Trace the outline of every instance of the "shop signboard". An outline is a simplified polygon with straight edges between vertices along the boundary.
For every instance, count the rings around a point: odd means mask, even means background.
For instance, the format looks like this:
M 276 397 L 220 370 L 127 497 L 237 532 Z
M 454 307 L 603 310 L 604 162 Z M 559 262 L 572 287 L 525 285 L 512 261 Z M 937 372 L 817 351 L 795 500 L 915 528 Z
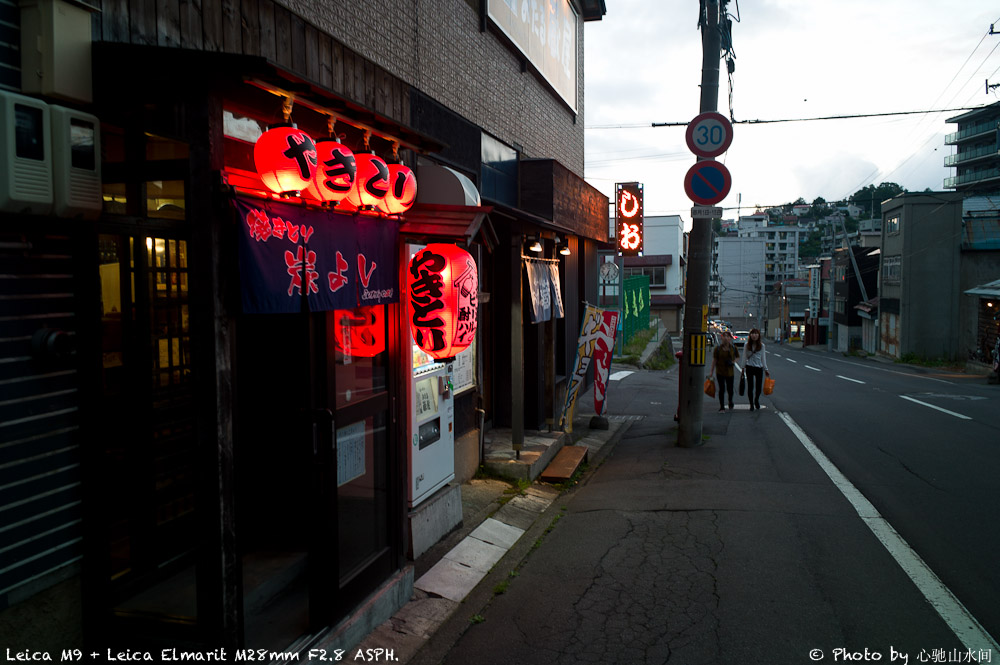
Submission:
M 395 256 L 398 228 L 394 222 L 363 215 L 350 215 L 237 196 L 233 199 L 239 218 L 239 260 L 243 311 L 247 313 L 290 313 L 308 311 L 327 311 L 398 302 L 398 276 Z

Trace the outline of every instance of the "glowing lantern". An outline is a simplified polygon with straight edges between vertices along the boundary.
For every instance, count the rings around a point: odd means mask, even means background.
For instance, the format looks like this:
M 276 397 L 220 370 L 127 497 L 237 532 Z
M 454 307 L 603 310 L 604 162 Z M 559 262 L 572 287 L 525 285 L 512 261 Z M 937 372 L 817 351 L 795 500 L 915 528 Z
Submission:
M 385 161 L 373 153 L 360 153 L 355 155 L 357 170 L 355 181 L 347 197 L 347 201 L 358 208 L 374 208 L 387 195 L 389 188 L 389 168 Z
M 406 211 L 413 205 L 417 192 L 417 185 L 416 178 L 412 170 L 403 164 L 390 164 L 388 168 L 389 172 L 389 188 L 385 197 L 377 206 L 379 210 L 391 214 L 398 214 Z
M 318 163 L 314 179 L 306 191 L 309 196 L 329 204 L 336 204 L 345 198 L 349 193 L 355 181 L 357 169 L 354 153 L 345 145 L 333 138 L 321 138 L 316 140 L 317 156 Z
M 436 359 L 453 357 L 470 345 L 474 340 L 477 325 L 478 301 L 478 274 L 476 265 L 471 255 L 457 246 L 448 244 L 431 244 L 417 252 L 410 261 L 407 275 L 408 307 L 411 335 L 417 346 Z
M 386 350 L 384 305 L 359 307 L 353 310 L 335 310 L 334 339 L 336 347 L 342 351 L 345 355 L 357 357 L 375 357 Z
M 294 195 L 310 186 L 313 182 L 317 165 L 317 149 L 311 137 L 293 125 L 278 125 L 270 128 L 260 136 L 254 146 L 254 158 L 255 166 L 264 184 L 274 192 L 283 195 Z

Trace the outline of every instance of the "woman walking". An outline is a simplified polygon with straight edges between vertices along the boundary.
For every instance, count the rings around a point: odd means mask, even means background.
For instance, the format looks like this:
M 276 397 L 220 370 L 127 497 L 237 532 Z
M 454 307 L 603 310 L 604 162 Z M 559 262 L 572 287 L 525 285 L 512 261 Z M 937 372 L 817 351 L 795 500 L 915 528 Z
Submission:
M 717 377 L 720 412 L 725 411 L 725 396 L 728 392 L 729 409 L 734 409 L 733 395 L 734 375 L 734 367 L 738 353 L 732 343 L 732 334 L 726 331 L 721 334 L 720 344 L 713 349 L 713 358 L 709 374 Z M 722 390 L 725 385 L 726 391 Z
M 765 346 L 762 341 L 760 331 L 755 328 L 750 331 L 747 341 L 744 346 L 740 359 L 747 382 L 747 395 L 750 402 L 750 410 L 760 409 L 759 399 L 763 386 L 764 375 L 770 376 L 767 367 Z

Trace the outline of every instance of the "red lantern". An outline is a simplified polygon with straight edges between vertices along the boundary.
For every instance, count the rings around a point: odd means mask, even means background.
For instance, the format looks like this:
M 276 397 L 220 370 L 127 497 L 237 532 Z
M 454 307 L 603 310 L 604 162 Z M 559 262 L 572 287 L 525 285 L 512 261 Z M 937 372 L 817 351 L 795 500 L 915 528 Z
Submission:
M 415 343 L 429 355 L 437 359 L 453 357 L 470 345 L 474 340 L 477 325 L 478 303 L 478 274 L 476 265 L 471 254 L 452 244 L 431 244 L 416 253 L 410 261 L 407 275 L 408 307 L 411 335 Z
M 357 172 L 354 184 L 347 197 L 347 201 L 358 208 L 374 208 L 386 195 L 389 189 L 389 168 L 385 161 L 373 153 L 360 153 L 355 155 L 356 160 Z
M 402 164 L 392 164 L 388 166 L 389 172 L 389 188 L 385 197 L 377 206 L 379 210 L 391 214 L 398 214 L 406 211 L 413 205 L 417 192 L 417 184 L 415 175 L 410 168 Z
M 315 141 L 317 150 L 317 167 L 314 179 L 306 191 L 309 196 L 329 204 L 336 204 L 345 198 L 349 193 L 355 181 L 357 169 L 354 152 L 335 138 L 320 138 Z
M 384 306 L 382 305 L 360 307 L 353 310 L 334 310 L 334 339 L 336 347 L 346 355 L 357 357 L 375 357 L 386 350 Z
M 317 166 L 317 152 L 315 144 L 310 136 L 293 125 L 279 125 L 270 128 L 260 136 L 254 146 L 254 158 L 255 166 L 264 184 L 274 192 L 283 195 L 295 195 L 312 184 Z

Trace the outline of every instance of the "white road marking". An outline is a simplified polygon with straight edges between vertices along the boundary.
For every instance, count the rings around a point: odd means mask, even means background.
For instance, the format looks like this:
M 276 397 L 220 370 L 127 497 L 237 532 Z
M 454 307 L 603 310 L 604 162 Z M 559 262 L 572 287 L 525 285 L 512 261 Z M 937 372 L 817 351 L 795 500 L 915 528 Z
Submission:
M 624 370 L 620 371 L 614 373 L 614 374 L 610 375 L 609 380 L 613 381 L 620 380 L 635 372 L 631 371 Z
M 826 360 L 850 365 L 859 368 L 865 368 L 909 377 L 918 378 L 944 383 L 950 385 L 955 385 L 954 383 L 946 380 L 919 374 L 888 369 L 876 366 L 876 363 L 870 362 L 863 364 L 832 357 L 828 353 Z
M 820 372 L 822 371 L 821 369 L 806 365 L 804 366 L 809 369 L 815 371 Z
M 780 358 L 784 357 L 780 355 L 772 352 L 772 356 L 773 355 L 776 357 Z
M 859 516 L 884 546 L 935 610 L 966 648 L 973 650 L 990 649 L 994 652 L 1000 652 L 1000 646 L 890 524 L 864 496 L 816 446 L 807 435 L 787 413 L 778 412 L 782 419 L 818 464 L 852 505 Z
M 797 364 L 797 361 L 790 358 L 786 358 L 787 361 L 793 363 Z
M 864 383 L 866 382 L 851 378 L 841 375 L 836 375 L 837 377 L 842 379 L 860 384 L 866 384 Z
M 921 401 L 901 394 L 900 397 L 907 400 L 942 412 L 965 420 L 972 420 L 972 418 L 937 406 L 932 404 Z

